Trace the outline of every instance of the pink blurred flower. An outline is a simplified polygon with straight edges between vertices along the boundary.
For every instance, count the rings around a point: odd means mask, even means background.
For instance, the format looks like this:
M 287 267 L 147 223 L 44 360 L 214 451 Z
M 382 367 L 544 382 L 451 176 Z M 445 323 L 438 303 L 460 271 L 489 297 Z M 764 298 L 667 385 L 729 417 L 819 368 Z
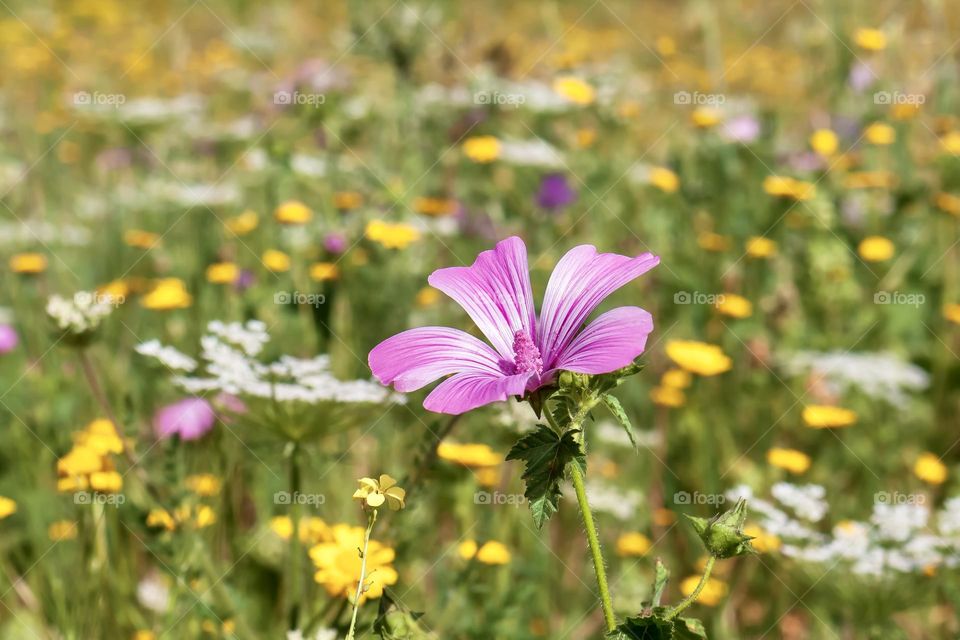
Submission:
M 178 435 L 183 440 L 195 440 L 202 437 L 213 428 L 216 418 L 214 410 L 209 402 L 201 398 L 194 397 L 185 399 L 162 408 L 155 414 L 153 422 L 155 431 L 158 437 L 163 439 Z
M 0 324 L 0 354 L 5 354 L 15 349 L 19 343 L 19 338 L 17 333 L 12 326 L 4 324 Z

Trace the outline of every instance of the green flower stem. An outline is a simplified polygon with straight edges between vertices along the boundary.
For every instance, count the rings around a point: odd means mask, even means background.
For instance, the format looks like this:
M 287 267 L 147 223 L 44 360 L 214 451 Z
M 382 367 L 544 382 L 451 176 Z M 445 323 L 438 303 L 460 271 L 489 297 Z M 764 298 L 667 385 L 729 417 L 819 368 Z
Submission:
M 714 556 L 710 556 L 707 561 L 704 569 L 704 573 L 696 587 L 692 593 L 672 609 L 666 615 L 666 619 L 672 619 L 692 604 L 699 596 L 706 584 L 709 578 L 716 559 Z
M 593 518 L 586 491 L 584 475 L 578 464 L 574 463 L 569 465 L 571 475 L 583 521 L 591 554 L 607 630 L 612 632 L 617 625 L 614 613 L 606 575 L 605 566 L 596 526 Z M 582 400 L 576 414 L 571 421 L 571 428 L 581 429 L 583 421 L 599 400 L 591 397 Z M 559 433 L 561 431 L 548 408 L 543 412 L 552 428 Z M 581 431 L 581 444 L 583 444 L 583 435 Z
M 360 599 L 363 593 L 363 589 L 366 571 L 367 555 L 369 542 L 372 531 L 377 518 L 377 509 L 372 509 L 368 517 L 368 524 L 365 532 L 364 545 L 361 554 L 361 568 L 358 585 L 353 604 L 353 609 L 349 631 L 347 636 L 347 640 L 355 640 L 355 631 L 360 605 Z
M 617 626 L 606 576 L 605 567 L 597 531 L 587 497 L 583 474 L 579 466 L 575 463 L 570 465 L 572 481 L 575 489 L 584 524 L 591 553 L 602 605 L 605 620 L 608 631 L 613 631 Z
M 292 532 L 290 537 L 289 554 L 290 569 L 289 582 L 289 628 L 295 630 L 299 628 L 300 601 L 301 545 L 299 536 L 300 512 L 299 496 L 301 487 L 301 474 L 299 462 L 299 444 L 294 442 L 289 445 L 289 487 L 290 495 Z

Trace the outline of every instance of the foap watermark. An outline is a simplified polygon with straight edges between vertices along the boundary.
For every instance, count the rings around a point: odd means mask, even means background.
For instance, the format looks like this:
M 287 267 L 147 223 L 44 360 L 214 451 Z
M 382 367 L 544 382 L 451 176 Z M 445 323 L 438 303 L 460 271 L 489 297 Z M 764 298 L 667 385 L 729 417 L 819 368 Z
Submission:
M 722 494 L 707 494 L 709 493 L 679 491 L 674 494 L 673 498 L 675 505 L 723 505 L 726 501 L 726 497 Z
M 725 94 L 714 94 L 698 92 L 679 91 L 674 94 L 673 99 L 674 104 L 679 105 L 710 106 L 718 106 L 725 103 L 726 99 Z
M 897 91 L 890 92 L 888 91 L 878 91 L 873 94 L 873 100 L 875 105 L 905 105 L 918 106 L 924 104 L 926 100 L 926 95 L 918 93 L 909 93 Z
M 274 303 L 280 305 L 287 305 L 291 304 L 302 305 L 310 305 L 316 307 L 325 304 L 325 295 L 321 294 L 306 293 L 297 291 L 279 291 L 274 294 Z
M 319 93 L 306 93 L 298 91 L 276 91 L 273 96 L 273 103 L 276 105 L 286 106 L 291 105 L 304 105 L 318 107 L 325 103 L 325 94 Z
M 687 291 L 679 291 L 674 294 L 674 304 L 681 305 L 718 305 L 723 303 L 725 299 L 724 294 L 715 294 L 696 291 L 689 292 Z
M 126 98 L 125 94 L 115 93 L 90 92 L 86 91 L 78 91 L 73 94 L 71 103 L 75 106 L 107 106 L 118 107 L 122 105 L 126 102 Z
M 325 504 L 325 494 L 296 492 L 279 491 L 274 493 L 274 504 L 283 505 L 299 505 L 317 506 Z
M 925 303 L 926 299 L 925 295 L 920 293 L 911 293 L 896 291 L 877 291 L 874 295 L 874 304 L 883 305 L 908 305 L 917 308 Z
M 479 491 L 474 494 L 474 504 L 479 505 L 501 506 L 505 505 L 514 506 L 519 506 L 526 503 L 526 497 L 522 494 L 510 494 L 497 491 L 491 492 Z
M 874 494 L 874 503 L 877 505 L 923 505 L 926 501 L 926 496 L 923 494 L 916 494 L 904 493 L 897 491 L 890 492 L 886 491 L 881 491 Z
M 115 306 L 119 306 L 125 303 L 126 299 L 124 295 L 105 292 L 90 292 L 82 291 L 74 294 L 74 300 L 76 304 L 83 306 L 104 305 Z
M 81 491 L 74 493 L 73 497 L 74 503 L 78 505 L 105 505 L 118 507 L 126 502 L 126 497 L 122 494 L 109 494 Z
M 480 91 L 474 94 L 474 103 L 481 105 L 486 105 L 507 106 L 516 108 L 526 103 L 526 98 L 523 94 L 517 93 L 508 93 L 496 91 Z

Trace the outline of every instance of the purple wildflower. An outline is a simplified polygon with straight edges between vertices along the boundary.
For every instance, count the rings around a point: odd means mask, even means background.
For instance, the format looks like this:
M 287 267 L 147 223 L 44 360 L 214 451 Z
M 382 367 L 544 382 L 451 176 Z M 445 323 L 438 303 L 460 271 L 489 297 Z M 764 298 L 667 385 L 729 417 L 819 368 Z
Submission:
M 752 115 L 741 115 L 730 119 L 722 124 L 721 134 L 725 139 L 731 142 L 747 144 L 755 141 L 759 136 L 761 132 L 761 126 L 759 121 Z
M 463 331 L 446 327 L 424 327 L 407 330 L 382 342 L 370 352 L 368 359 L 372 372 L 384 384 L 391 384 L 399 391 L 410 392 L 448 375 L 427 397 L 423 407 L 439 413 L 460 414 L 482 405 L 525 394 L 554 381 L 560 369 L 587 374 L 607 373 L 628 365 L 643 352 L 653 325 L 651 314 L 637 307 L 621 307 L 604 313 L 583 329 L 583 323 L 608 295 L 660 263 L 658 257 L 648 253 L 632 258 L 615 254 L 599 254 L 592 244 L 574 247 L 556 265 L 547 286 L 539 319 L 535 314 L 525 246 L 520 238 L 512 237 L 498 243 L 494 249 L 481 252 L 472 266 L 438 269 L 428 278 L 429 283 L 455 300 L 467 312 L 491 345 Z
M 348 242 L 346 237 L 342 233 L 334 232 L 330 232 L 324 237 L 323 242 L 324 249 L 331 254 L 338 255 L 343 253 L 348 247 Z
M 155 432 L 159 438 L 163 439 L 178 435 L 183 440 L 195 440 L 200 438 L 213 428 L 216 418 L 214 410 L 208 401 L 201 398 L 188 398 L 167 406 L 158 411 L 153 420 Z
M 565 176 L 561 174 L 548 174 L 542 178 L 539 191 L 536 198 L 537 204 L 544 209 L 555 210 L 565 207 L 575 201 L 577 195 L 575 190 L 571 188 Z
M 4 324 L 0 324 L 0 354 L 5 354 L 15 349 L 19 342 L 18 334 L 12 326 Z

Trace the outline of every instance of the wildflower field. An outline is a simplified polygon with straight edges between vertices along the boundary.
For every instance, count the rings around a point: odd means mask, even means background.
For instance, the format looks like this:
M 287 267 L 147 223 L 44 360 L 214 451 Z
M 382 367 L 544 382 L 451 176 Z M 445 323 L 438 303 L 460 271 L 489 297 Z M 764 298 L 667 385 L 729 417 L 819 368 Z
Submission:
M 538 1 L 340 0 L 327 2 L 0 0 L 0 640 L 195 639 L 370 640 L 956 639 L 960 629 L 960 4 L 939 0 Z

